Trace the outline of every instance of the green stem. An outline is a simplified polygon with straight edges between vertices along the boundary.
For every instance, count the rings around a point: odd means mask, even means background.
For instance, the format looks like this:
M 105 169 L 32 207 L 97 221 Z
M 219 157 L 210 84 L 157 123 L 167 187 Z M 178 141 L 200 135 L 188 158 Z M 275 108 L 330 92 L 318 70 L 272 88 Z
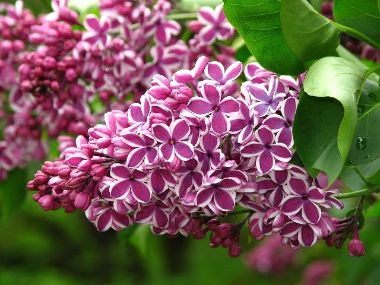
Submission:
M 335 198 L 339 199 L 343 199 L 359 197 L 371 194 L 380 191 L 380 187 L 379 186 L 377 187 L 366 189 L 361 190 L 347 193 L 338 194 L 334 196 Z
M 185 13 L 171 14 L 167 15 L 166 18 L 172 20 L 193 20 L 197 19 L 197 13 L 193 12 L 187 12 L 189 13 Z

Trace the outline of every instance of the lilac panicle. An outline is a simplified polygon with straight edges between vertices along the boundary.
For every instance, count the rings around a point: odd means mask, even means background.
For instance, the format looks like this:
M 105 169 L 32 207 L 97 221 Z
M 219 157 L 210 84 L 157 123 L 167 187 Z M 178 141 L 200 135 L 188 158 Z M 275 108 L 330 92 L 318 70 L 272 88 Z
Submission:
M 319 182 L 311 178 L 304 168 L 289 163 L 294 153 L 291 126 L 298 101 L 299 81 L 274 75 L 256 64 L 246 66 L 247 81 L 241 84 L 241 91 L 230 87 L 240 84 L 236 81 L 243 69 L 241 63 L 233 63 L 226 68 L 220 63 L 200 57 L 193 70 L 179 70 L 171 77 L 157 75 L 153 78 L 151 87 L 141 96 L 140 101 L 132 104 L 127 111 L 111 111 L 105 115 L 105 122 L 89 129 L 87 137 L 78 137 L 75 147 L 69 140 L 61 141 L 65 147 L 58 161 L 46 163 L 29 184 L 29 188 L 38 190 L 34 197 L 46 211 L 62 207 L 71 212 L 76 208 L 86 211 L 86 215 L 101 231 L 111 228 L 119 230 L 135 223 L 149 224 L 155 234 L 192 234 L 198 238 L 203 238 L 207 231 L 212 231 L 211 245 L 228 247 L 230 256 L 237 256 L 240 252 L 239 240 L 241 225 L 219 223 L 218 218 L 233 212 L 238 205 L 247 211 L 248 228 L 255 238 L 276 233 L 281 241 L 294 247 L 311 246 L 322 238 L 327 238 L 334 230 L 333 222 L 327 213 L 327 209 L 342 206 L 333 196 L 338 191 L 322 189 Z M 272 99 L 277 102 L 268 103 Z

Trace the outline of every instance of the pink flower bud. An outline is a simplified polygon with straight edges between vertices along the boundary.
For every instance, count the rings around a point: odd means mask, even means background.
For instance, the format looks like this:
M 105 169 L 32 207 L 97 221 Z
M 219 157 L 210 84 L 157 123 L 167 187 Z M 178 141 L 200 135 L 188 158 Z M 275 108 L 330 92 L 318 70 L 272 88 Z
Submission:
M 202 29 L 204 25 L 201 22 L 197 21 L 191 21 L 188 23 L 188 27 L 191 31 L 191 32 L 195 33 L 199 33 L 201 29 Z
M 73 81 L 77 76 L 77 74 L 75 70 L 71 68 L 67 70 L 66 70 L 65 74 L 65 78 L 69 81 Z
M 362 241 L 358 239 L 354 238 L 349 242 L 348 248 L 349 254 L 356 257 L 364 256 L 365 252 L 365 247 Z
M 47 211 L 48 210 L 52 210 L 54 207 L 54 200 L 52 196 L 51 195 L 47 195 L 42 197 L 38 200 L 38 202 L 43 209 Z
M 235 225 L 229 224 L 224 223 L 224 224 L 219 225 L 216 230 L 216 234 L 222 239 L 228 237 L 232 233 L 234 226 Z
M 229 252 L 228 252 L 231 257 L 238 257 L 240 255 L 241 251 L 240 245 L 236 243 L 234 243 L 234 245 L 233 243 L 229 249 Z
M 213 235 L 210 240 L 210 246 L 216 248 L 214 247 L 218 247 L 222 242 L 222 240 L 219 236 Z
M 74 201 L 74 206 L 79 209 L 85 210 L 89 207 L 90 203 L 90 198 L 88 194 L 81 192 L 77 194 Z

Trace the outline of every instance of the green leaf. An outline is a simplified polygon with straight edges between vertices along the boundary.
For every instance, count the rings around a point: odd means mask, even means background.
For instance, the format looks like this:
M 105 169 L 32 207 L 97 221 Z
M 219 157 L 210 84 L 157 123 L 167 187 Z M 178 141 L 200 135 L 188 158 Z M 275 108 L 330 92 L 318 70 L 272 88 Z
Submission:
M 357 166 L 356 167 L 357 170 L 360 174 L 365 180 L 368 183 L 375 185 L 379 185 L 380 183 L 380 158 L 365 164 Z
M 371 80 L 366 80 L 362 85 L 360 93 L 361 94 L 358 106 L 359 117 L 358 124 L 354 137 L 353 143 L 348 156 L 350 163 L 355 165 L 367 163 L 380 157 L 380 128 L 372 127 L 380 125 L 380 95 L 379 84 Z M 375 68 L 368 70 L 365 74 L 365 78 L 367 78 L 374 72 L 380 68 L 380 66 L 376 66 Z
M 351 148 L 348 157 L 349 162 L 355 165 L 367 163 L 372 161 L 380 157 L 380 128 L 375 126 L 380 126 L 380 102 L 378 102 L 373 106 L 366 112 L 360 117 Z
M 380 49 L 380 9 L 377 2 L 373 0 L 334 0 L 334 16 L 337 23 L 337 27 L 343 31 L 368 43 Z
M 352 191 L 356 191 L 365 189 L 367 188 L 367 184 L 366 182 L 360 174 L 355 167 L 351 166 L 347 167 L 345 167 L 339 176 L 342 181 L 344 185 Z
M 332 183 L 339 175 L 343 167 L 347 157 L 355 131 L 357 123 L 357 109 L 358 93 L 365 79 L 365 70 L 345 59 L 337 57 L 326 57 L 313 64 L 306 76 L 304 83 L 304 91 L 308 94 L 301 97 L 299 105 L 297 109 L 294 126 L 294 138 L 297 151 L 301 159 L 311 174 L 315 176 L 320 171 L 325 172 L 329 178 L 329 183 Z
M 281 25 L 284 36 L 287 43 L 296 56 L 305 62 L 311 60 L 320 58 L 331 55 L 336 55 L 336 49 L 339 44 L 339 30 L 325 17 L 321 15 L 305 0 L 281 0 Z
M 1 213 L 5 218 L 9 218 L 13 213 L 19 209 L 25 198 L 26 194 L 27 173 L 27 169 L 14 169 L 8 173 L 8 178 L 0 183 L 0 201 Z
M 321 7 L 323 2 L 325 1 L 323 0 L 310 0 L 308 1 L 315 10 L 319 12 L 321 11 Z
M 320 170 L 324 171 L 329 177 L 330 182 L 339 175 L 340 171 L 344 164 L 344 162 L 339 152 L 337 145 L 337 135 L 339 130 L 340 122 L 342 121 L 344 112 L 342 107 L 337 100 L 330 98 L 318 98 L 304 94 L 301 98 L 297 108 L 293 131 L 297 152 L 308 171 L 312 176 L 316 177 Z
M 252 53 L 260 64 L 265 68 L 281 74 L 289 74 L 296 75 L 301 73 L 305 70 L 303 62 L 296 56 L 287 44 L 284 37 L 281 26 L 280 12 L 281 8 L 281 1 L 277 0 L 224 0 L 224 11 L 227 18 L 236 29 L 244 40 L 248 48 Z

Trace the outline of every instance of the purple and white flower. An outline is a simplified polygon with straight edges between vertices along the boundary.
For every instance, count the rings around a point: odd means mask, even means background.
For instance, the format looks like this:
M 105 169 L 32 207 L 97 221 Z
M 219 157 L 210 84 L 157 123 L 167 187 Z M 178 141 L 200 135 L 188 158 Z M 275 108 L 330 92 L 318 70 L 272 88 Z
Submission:
M 244 146 L 241 150 L 241 155 L 244 157 L 256 157 L 256 166 L 258 171 L 263 174 L 269 173 L 270 171 L 274 169 L 276 162 L 289 162 L 292 157 L 292 153 L 287 146 L 281 143 L 276 143 L 274 135 L 270 129 L 262 125 L 255 133 L 257 141 L 251 142 Z
M 172 162 L 176 157 L 183 161 L 190 160 L 194 155 L 194 148 L 192 144 L 187 141 L 190 134 L 190 128 L 185 120 L 178 120 L 171 124 L 169 128 L 166 124 L 157 124 L 152 127 L 152 131 L 157 141 L 161 143 L 159 150 L 159 154 L 164 160 L 168 162 Z
M 230 121 L 227 116 L 228 115 L 239 111 L 239 105 L 235 98 L 229 97 L 222 99 L 222 95 L 220 89 L 213 85 L 209 84 L 205 84 L 201 89 L 202 97 L 195 97 L 191 99 L 188 105 L 188 109 L 195 114 L 202 116 L 211 115 L 210 119 L 211 123 L 211 130 L 218 135 L 222 135 L 229 131 L 231 125 Z

